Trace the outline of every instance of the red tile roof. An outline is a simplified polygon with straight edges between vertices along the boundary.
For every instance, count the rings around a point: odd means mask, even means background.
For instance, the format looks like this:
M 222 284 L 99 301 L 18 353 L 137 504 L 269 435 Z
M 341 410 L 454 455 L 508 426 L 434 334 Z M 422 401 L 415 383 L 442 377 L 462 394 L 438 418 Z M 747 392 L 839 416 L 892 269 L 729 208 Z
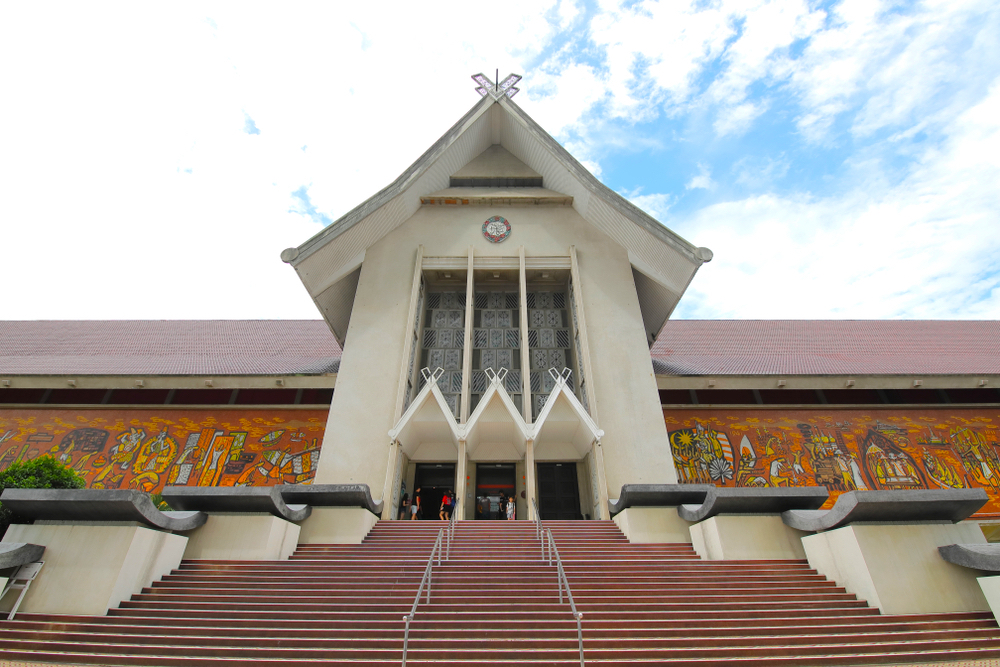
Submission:
M 856 320 L 675 320 L 668 322 L 651 351 L 655 372 L 664 375 L 879 375 L 1000 374 L 1000 321 Z
M 1000 374 L 1000 321 L 676 320 L 668 322 L 651 352 L 657 375 L 871 375 Z M 322 320 L 126 321 L 26 321 L 0 322 L 0 375 L 259 375 L 336 373 L 342 352 Z
M 266 375 L 317 374 L 336 372 L 342 351 L 322 320 L 177 320 L 171 321 L 111 320 L 104 321 L 0 321 L 0 375 Z

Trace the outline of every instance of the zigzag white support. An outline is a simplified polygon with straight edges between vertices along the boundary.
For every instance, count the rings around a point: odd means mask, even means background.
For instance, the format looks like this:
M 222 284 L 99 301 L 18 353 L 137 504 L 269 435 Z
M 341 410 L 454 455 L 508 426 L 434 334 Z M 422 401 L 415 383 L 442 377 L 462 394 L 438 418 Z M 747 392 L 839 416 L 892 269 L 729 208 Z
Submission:
M 595 442 L 599 442 L 604 435 L 568 386 L 571 370 L 549 370 L 556 383 L 534 424 L 528 425 L 503 385 L 507 369 L 496 372 L 491 368 L 486 370 L 490 385 L 466 424 L 458 424 L 436 382 L 443 372 L 440 368 L 432 373 L 427 369 L 421 369 L 426 383 L 393 429 L 389 431 L 390 441 L 398 441 L 409 458 L 427 458 L 418 454 L 419 450 L 427 445 L 426 455 L 437 460 L 457 456 L 460 442 L 465 441 L 469 460 L 507 460 L 524 458 L 528 441 L 534 441 L 535 460 L 578 460 L 586 457 Z M 454 449 L 444 449 L 449 443 Z M 490 447 L 481 449 L 487 443 Z
M 388 433 L 391 442 L 398 441 L 406 455 L 413 460 L 423 445 L 432 446 L 437 459 L 457 456 L 459 439 L 465 439 L 462 427 L 458 424 L 437 383 L 444 371 L 439 367 L 433 372 L 425 368 L 420 370 L 426 382 L 397 423 Z M 453 446 L 455 450 L 446 450 L 448 443 Z
M 568 380 L 571 375 L 570 369 L 566 368 L 561 372 L 549 368 L 549 374 L 556 382 L 533 426 L 534 453 L 536 460 L 582 459 L 589 453 L 592 445 L 603 437 L 604 433 L 593 420 L 568 385 Z

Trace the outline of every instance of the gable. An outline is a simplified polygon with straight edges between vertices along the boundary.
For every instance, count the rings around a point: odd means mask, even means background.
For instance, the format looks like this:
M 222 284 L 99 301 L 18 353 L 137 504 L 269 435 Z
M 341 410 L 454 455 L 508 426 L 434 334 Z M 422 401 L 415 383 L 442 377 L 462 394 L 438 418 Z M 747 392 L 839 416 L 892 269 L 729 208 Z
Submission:
M 452 187 L 453 176 L 457 187 L 507 187 L 518 191 L 516 196 L 529 198 L 547 190 L 549 200 L 524 203 L 557 203 L 571 205 L 582 218 L 628 250 L 630 264 L 644 279 L 637 287 L 647 333 L 657 333 L 681 297 L 700 265 L 712 258 L 711 250 L 694 246 L 602 184 L 509 98 L 483 98 L 392 184 L 296 248 L 285 249 L 281 258 L 293 266 L 339 342 L 343 342 L 357 283 L 355 272 L 362 266 L 365 250 L 410 218 L 423 205 L 490 205 L 490 196 L 451 198 L 436 196 Z M 496 181 L 498 185 L 474 185 L 476 179 Z M 542 188 L 521 183 L 536 183 L 540 175 Z M 504 185 L 499 184 L 499 178 L 512 179 Z

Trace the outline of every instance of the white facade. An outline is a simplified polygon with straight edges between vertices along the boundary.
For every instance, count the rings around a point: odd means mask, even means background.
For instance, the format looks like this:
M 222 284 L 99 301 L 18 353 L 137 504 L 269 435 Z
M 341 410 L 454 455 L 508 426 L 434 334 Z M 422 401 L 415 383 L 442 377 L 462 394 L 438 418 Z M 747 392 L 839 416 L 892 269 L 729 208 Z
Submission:
M 413 489 L 413 463 L 454 463 L 461 516 L 472 517 L 476 462 L 499 461 L 516 464 L 520 516 L 527 516 L 536 493 L 535 464 L 548 461 L 576 463 L 580 473 L 580 515 L 608 518 L 607 501 L 625 483 L 671 483 L 676 480 L 648 347 L 701 263 L 711 258 L 710 250 L 692 247 L 599 183 L 509 100 L 485 98 L 398 181 L 283 258 L 293 264 L 344 348 L 316 483 L 364 483 L 387 501 L 385 518 L 394 517 L 401 484 Z M 571 370 L 569 402 L 587 410 L 580 419 L 566 406 L 550 410 L 552 423 L 531 429 L 553 384 L 529 344 L 529 301 L 543 300 L 535 293 L 562 293 L 570 322 L 561 320 L 560 343 L 571 347 L 551 353 Z M 447 427 L 446 401 L 427 401 L 404 430 L 399 422 L 422 385 L 418 369 L 430 359 L 423 349 L 428 294 L 451 293 L 453 332 L 448 332 L 447 400 L 453 404 L 454 424 Z M 476 293 L 507 294 L 507 337 L 517 348 L 498 355 L 478 351 Z M 468 422 L 483 391 L 483 368 L 499 358 L 512 374 L 478 426 Z M 512 233 L 500 243 L 484 236 L 483 223 L 496 215 L 508 220 Z M 505 401 L 521 412 L 521 400 L 534 404 L 520 415 L 498 408 Z M 530 332 L 532 344 L 538 346 L 537 332 Z

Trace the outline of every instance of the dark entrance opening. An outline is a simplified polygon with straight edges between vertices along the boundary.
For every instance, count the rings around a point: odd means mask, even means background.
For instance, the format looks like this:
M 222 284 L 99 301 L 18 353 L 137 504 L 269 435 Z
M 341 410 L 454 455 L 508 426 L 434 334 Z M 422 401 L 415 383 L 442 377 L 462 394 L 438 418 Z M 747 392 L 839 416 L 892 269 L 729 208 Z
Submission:
M 476 500 L 477 504 L 476 519 L 506 519 L 506 514 L 500 511 L 499 500 L 501 492 L 508 498 L 515 493 L 516 472 L 514 463 L 478 463 L 476 470 Z
M 414 489 L 421 488 L 421 519 L 440 519 L 439 513 L 443 496 L 446 491 L 455 489 L 455 463 L 428 464 L 418 463 L 416 469 Z
M 570 462 L 562 463 L 538 463 L 536 466 L 538 482 L 540 518 L 544 520 L 554 520 L 581 519 L 576 463 Z

